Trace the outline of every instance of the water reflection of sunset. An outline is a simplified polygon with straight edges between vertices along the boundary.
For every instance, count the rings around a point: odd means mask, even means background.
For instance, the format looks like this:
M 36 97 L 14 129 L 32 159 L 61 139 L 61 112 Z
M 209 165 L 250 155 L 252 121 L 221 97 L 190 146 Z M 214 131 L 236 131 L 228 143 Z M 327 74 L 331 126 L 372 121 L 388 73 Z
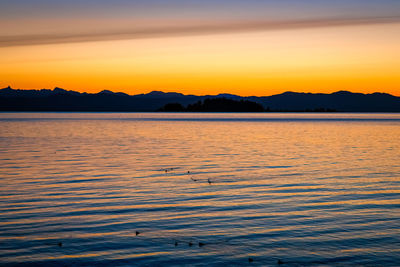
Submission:
M 199 262 L 228 262 L 238 264 L 251 255 L 263 264 L 270 264 L 270 257 L 286 257 L 295 262 L 304 262 L 306 258 L 293 255 L 293 250 L 316 260 L 332 259 L 338 253 L 356 255 L 370 262 L 374 260 L 367 255 L 388 255 L 385 251 L 396 254 L 395 240 L 398 232 L 399 185 L 398 180 L 399 167 L 398 114 L 240 114 L 237 121 L 233 120 L 234 114 L 104 114 L 64 113 L 30 114 L 3 114 L 1 137 L 3 164 L 1 170 L 3 180 L 0 197 L 2 215 L 0 240 L 2 244 L 33 249 L 38 252 L 33 255 L 24 250 L 18 252 L 12 257 L 14 261 L 23 262 L 27 255 L 34 261 L 113 261 L 159 263 L 162 257 L 166 264 L 194 257 Z M 10 252 L 2 249 L 2 257 L 7 259 Z M 54 245 L 62 241 L 62 249 Z M 374 241 L 365 246 L 365 239 Z

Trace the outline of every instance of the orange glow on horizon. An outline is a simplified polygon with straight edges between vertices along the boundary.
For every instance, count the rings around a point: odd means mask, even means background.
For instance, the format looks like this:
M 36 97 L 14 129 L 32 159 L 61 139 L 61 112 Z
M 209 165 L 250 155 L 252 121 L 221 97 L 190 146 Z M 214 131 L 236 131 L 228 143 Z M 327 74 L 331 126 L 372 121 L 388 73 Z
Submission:
M 232 34 L 182 37 L 170 37 L 133 40 L 8 47 L 0 48 L 0 58 L 2 62 L 0 69 L 2 76 L 0 87 L 10 86 L 14 88 L 29 89 L 53 88 L 57 86 L 70 90 L 94 93 L 105 89 L 117 92 L 132 94 L 146 93 L 153 90 L 168 91 L 200 95 L 207 94 L 230 93 L 245 96 L 253 95 L 264 96 L 290 91 L 321 93 L 329 93 L 341 90 L 365 93 L 384 92 L 400 96 L 400 24 L 341 27 Z

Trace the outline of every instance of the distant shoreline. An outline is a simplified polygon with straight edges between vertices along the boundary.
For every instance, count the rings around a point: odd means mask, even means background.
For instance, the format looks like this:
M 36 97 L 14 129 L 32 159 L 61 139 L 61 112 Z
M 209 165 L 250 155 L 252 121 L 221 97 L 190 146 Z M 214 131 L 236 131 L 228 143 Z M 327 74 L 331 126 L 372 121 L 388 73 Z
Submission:
M 341 91 L 329 94 L 320 94 L 287 92 L 276 95 L 261 97 L 243 97 L 229 94 L 209 95 L 198 96 L 194 95 L 185 95 L 178 93 L 167 93 L 156 91 L 147 94 L 131 95 L 106 91 L 94 94 L 83 93 L 56 88 L 52 90 L 45 89 L 39 90 L 18 90 L 7 87 L 0 90 L 0 112 L 155 112 L 159 111 L 172 112 L 242 112 L 311 113 L 353 112 L 362 113 L 400 113 L 400 98 L 389 94 L 383 93 L 364 94 Z

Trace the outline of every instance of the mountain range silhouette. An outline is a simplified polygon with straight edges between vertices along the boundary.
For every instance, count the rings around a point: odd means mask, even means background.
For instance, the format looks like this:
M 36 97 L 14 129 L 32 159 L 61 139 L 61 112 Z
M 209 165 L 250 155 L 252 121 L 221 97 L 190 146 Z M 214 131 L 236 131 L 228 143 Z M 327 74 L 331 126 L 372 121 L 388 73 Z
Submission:
M 180 93 L 155 91 L 145 94 L 129 95 L 125 93 L 104 90 L 98 93 L 82 93 L 63 89 L 57 87 L 53 89 L 29 90 L 7 88 L 0 89 L 0 111 L 104 111 L 127 112 L 148 112 L 162 110 L 168 104 L 178 104 L 182 106 L 184 111 L 216 111 L 221 112 L 233 110 L 228 105 L 239 107 L 236 102 L 246 103 L 247 106 L 255 106 L 248 102 L 254 102 L 262 106 L 265 111 L 327 111 L 350 112 L 400 112 L 400 98 L 386 93 L 376 93 L 368 94 L 339 91 L 331 94 L 286 92 L 281 94 L 259 97 L 254 96 L 246 97 L 229 94 L 207 95 L 200 96 L 192 95 L 185 95 Z M 206 104 L 205 99 L 228 99 L 233 101 L 210 101 L 206 103 L 213 103 L 213 110 L 193 108 Z M 223 103 L 224 107 L 215 107 L 219 103 Z M 240 108 L 239 111 L 247 111 Z

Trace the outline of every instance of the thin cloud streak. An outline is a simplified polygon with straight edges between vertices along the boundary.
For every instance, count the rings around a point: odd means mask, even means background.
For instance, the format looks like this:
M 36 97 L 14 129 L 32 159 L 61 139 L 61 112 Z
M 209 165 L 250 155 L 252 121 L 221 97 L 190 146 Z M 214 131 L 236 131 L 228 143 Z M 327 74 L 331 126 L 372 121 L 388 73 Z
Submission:
M 301 20 L 271 21 L 233 22 L 227 23 L 202 24 L 185 26 L 179 26 L 144 28 L 120 31 L 99 32 L 93 33 L 59 34 L 16 35 L 14 36 L 0 36 L 0 47 L 6 47 L 30 45 L 60 44 L 65 43 L 74 43 L 100 41 L 123 40 L 136 39 L 169 37 L 190 36 L 201 35 L 234 33 L 253 32 L 262 31 L 283 30 L 346 26 L 369 25 L 377 24 L 400 23 L 400 16 L 387 16 L 385 17 L 334 18 L 305 19 Z

